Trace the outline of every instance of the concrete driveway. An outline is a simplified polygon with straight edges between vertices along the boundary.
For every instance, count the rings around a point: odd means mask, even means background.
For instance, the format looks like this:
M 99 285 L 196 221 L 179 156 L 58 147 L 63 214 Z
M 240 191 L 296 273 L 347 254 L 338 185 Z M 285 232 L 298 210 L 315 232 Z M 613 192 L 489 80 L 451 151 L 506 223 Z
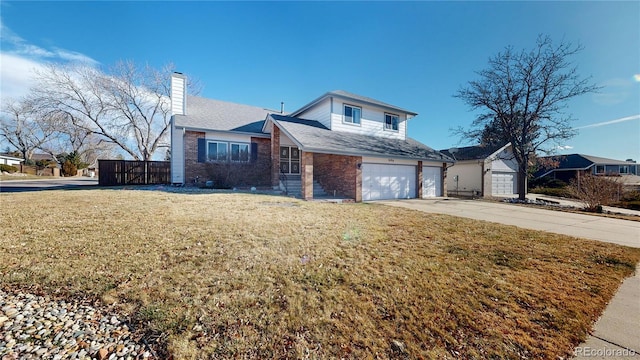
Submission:
M 407 200 L 388 200 L 375 202 L 387 205 L 407 208 L 430 213 L 445 214 L 517 226 L 523 228 L 538 230 L 607 242 L 633 247 L 640 248 L 640 222 L 608 218 L 597 216 L 542 209 L 523 205 L 473 200 L 449 199 L 440 198 L 424 200 L 417 199 Z
M 445 214 L 516 226 L 529 229 L 544 231 L 640 248 L 640 222 L 607 218 L 594 215 L 588 215 L 541 209 L 522 205 L 471 200 L 443 199 L 422 200 L 376 201 L 382 204 L 412 209 L 430 213 Z M 575 359 L 640 359 L 640 266 L 634 276 L 627 278 L 622 284 L 600 318 L 596 323 L 592 335 L 584 342 L 574 349 Z
M 29 180 L 4 180 L 0 181 L 0 192 L 17 192 L 36 191 L 49 190 L 72 189 L 77 189 L 89 186 L 98 186 L 98 180 L 94 178 L 84 177 L 70 177 L 68 178 L 53 178 Z

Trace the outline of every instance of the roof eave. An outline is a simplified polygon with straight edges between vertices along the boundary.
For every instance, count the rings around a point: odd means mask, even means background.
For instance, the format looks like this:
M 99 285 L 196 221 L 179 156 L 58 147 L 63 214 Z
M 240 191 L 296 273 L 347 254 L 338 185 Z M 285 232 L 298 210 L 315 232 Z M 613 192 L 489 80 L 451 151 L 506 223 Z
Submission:
M 292 113 L 288 116 L 295 117 L 308 109 L 321 102 L 326 98 L 335 97 L 353 101 L 363 103 L 370 105 L 397 112 L 401 112 L 414 117 L 418 115 L 417 113 L 398 107 L 379 104 L 355 98 L 345 95 L 332 92 L 327 92 L 314 100 L 305 105 Z
M 418 115 L 417 113 L 401 108 L 389 105 L 379 104 L 360 99 L 355 98 L 340 94 L 336 94 L 331 92 L 327 94 L 331 96 L 349 100 L 356 102 L 364 103 L 373 106 L 397 112 L 401 112 L 414 117 Z
M 191 131 L 212 132 L 216 132 L 234 134 L 250 135 L 256 137 L 269 138 L 271 134 L 265 133 L 261 133 L 242 131 L 228 130 L 224 130 L 208 128 L 204 128 L 188 126 L 180 125 L 175 125 L 175 129 L 184 129 L 187 131 Z
M 405 156 L 401 156 L 388 154 L 384 154 L 363 152 L 356 152 L 329 150 L 321 148 L 299 146 L 302 151 L 317 153 L 328 154 L 342 155 L 349 156 L 358 156 L 381 157 L 391 159 L 404 160 L 427 161 L 436 162 L 453 163 L 453 160 L 441 159 L 431 159 L 423 157 Z

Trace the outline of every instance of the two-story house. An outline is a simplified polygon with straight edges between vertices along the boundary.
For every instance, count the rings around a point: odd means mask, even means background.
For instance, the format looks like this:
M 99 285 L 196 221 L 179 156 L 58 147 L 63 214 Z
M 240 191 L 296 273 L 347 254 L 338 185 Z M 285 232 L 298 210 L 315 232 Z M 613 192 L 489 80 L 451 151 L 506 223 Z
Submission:
M 434 197 L 446 195 L 444 176 L 447 165 L 453 162 L 451 158 L 407 136 L 407 122 L 417 113 L 373 99 L 341 91 L 328 92 L 297 110 L 288 114 L 261 108 L 186 95 L 186 78 L 180 74 L 173 74 L 172 81 L 171 166 L 173 183 L 190 185 L 213 181 L 214 186 L 274 186 L 307 200 L 326 195 L 350 198 L 358 202 L 371 200 Z

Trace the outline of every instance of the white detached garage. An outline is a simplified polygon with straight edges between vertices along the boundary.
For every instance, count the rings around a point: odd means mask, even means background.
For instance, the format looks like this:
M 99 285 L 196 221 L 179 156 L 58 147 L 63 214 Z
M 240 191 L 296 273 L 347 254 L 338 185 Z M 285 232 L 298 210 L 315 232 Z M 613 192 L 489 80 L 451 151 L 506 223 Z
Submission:
M 511 197 L 517 195 L 518 168 L 510 144 L 502 146 L 474 146 L 441 150 L 445 154 L 455 159 L 455 164 L 447 169 L 447 191 L 449 196 Z

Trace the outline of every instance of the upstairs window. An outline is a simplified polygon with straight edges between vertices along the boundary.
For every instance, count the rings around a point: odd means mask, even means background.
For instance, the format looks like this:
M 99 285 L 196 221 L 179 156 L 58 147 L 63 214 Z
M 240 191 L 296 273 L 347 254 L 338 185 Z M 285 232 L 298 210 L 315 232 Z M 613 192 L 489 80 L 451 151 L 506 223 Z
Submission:
M 348 105 L 344 105 L 344 122 L 347 123 L 356 124 L 360 124 L 361 122 L 361 108 L 353 106 Z
M 244 144 L 232 143 L 231 146 L 231 161 L 238 162 L 245 162 L 249 161 L 249 146 L 248 144 Z
M 385 114 L 385 120 L 384 129 L 387 130 L 398 131 L 399 127 L 399 119 L 398 115 L 390 114 Z
M 210 161 L 227 161 L 227 142 L 223 142 L 209 141 L 207 147 L 207 159 Z

